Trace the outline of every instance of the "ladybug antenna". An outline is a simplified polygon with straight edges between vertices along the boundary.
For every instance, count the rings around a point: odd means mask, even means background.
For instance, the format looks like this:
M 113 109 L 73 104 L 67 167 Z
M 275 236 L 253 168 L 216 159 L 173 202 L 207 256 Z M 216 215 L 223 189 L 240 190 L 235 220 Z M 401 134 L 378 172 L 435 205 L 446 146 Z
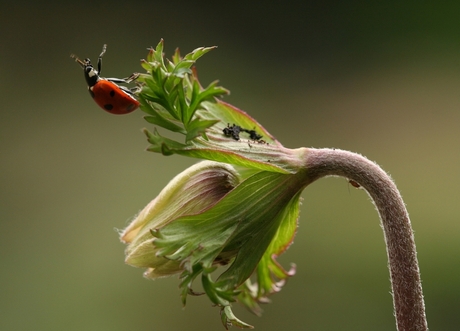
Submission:
M 88 64 L 78 58 L 79 57 L 74 54 L 71 54 L 70 57 L 76 60 L 74 61 L 76 62 L 83 68 Z

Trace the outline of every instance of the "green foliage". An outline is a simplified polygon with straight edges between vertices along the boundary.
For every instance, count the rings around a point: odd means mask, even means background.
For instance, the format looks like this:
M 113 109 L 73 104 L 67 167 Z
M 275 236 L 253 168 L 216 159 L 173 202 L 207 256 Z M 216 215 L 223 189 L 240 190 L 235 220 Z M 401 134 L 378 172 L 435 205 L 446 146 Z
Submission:
M 226 328 L 231 325 L 243 328 L 253 328 L 235 317 L 230 306 L 237 301 L 259 316 L 261 312 L 260 303 L 268 302 L 268 296 L 279 291 L 288 277 L 293 275 L 295 270 L 286 271 L 276 261 L 276 257 L 286 250 L 294 239 L 299 211 L 300 194 L 305 184 L 305 175 L 303 162 L 305 149 L 292 150 L 285 148 L 254 119 L 243 111 L 220 100 L 228 91 L 214 82 L 203 88 L 199 82 L 194 67 L 196 60 L 216 47 L 198 48 L 182 57 L 177 49 L 171 61 L 163 58 L 163 40 L 156 47 L 152 48 L 141 66 L 147 71 L 137 79 L 141 87 L 138 95 L 146 121 L 156 126 L 153 130 L 143 129 L 150 144 L 147 150 L 165 155 L 175 154 L 239 166 L 239 172 L 228 169 L 224 170 L 215 164 L 194 167 L 177 176 L 143 212 L 135 219 L 122 236 L 129 245 L 128 263 L 148 267 L 146 277 L 153 278 L 183 271 L 180 276 L 181 300 L 185 306 L 187 295 L 197 295 L 192 288 L 193 282 L 200 276 L 205 293 L 213 304 L 221 308 L 221 319 Z M 202 201 L 206 207 L 191 213 L 181 213 L 183 209 L 177 201 L 188 201 L 187 205 L 201 206 Z M 212 169 L 211 173 L 221 174 L 214 178 L 239 178 L 230 182 L 208 181 L 210 173 L 204 174 L 205 169 Z M 228 269 L 213 280 L 218 265 L 228 265 Z M 220 192 L 223 186 L 225 194 L 217 198 L 207 195 L 213 191 Z M 203 193 L 184 187 L 206 187 Z M 159 129 L 173 132 L 172 137 L 162 135 Z M 136 236 L 137 228 L 142 228 Z M 249 279 L 254 274 L 254 282 Z
M 282 284 L 277 280 L 283 280 L 294 273 L 286 272 L 275 260 L 276 256 L 284 252 L 293 240 L 299 211 L 299 191 L 302 187 L 302 173 L 292 175 L 273 172 L 259 172 L 243 181 L 213 206 L 200 214 L 180 217 L 158 230 L 152 230 L 155 246 L 159 249 L 156 254 L 169 260 L 182 261 L 186 269 L 181 276 L 182 300 L 185 304 L 186 297 L 190 292 L 193 280 L 202 272 L 202 282 L 206 293 L 212 302 L 223 309 L 222 314 L 226 316 L 224 320 L 229 323 L 241 326 L 231 313 L 231 303 L 237 300 L 256 314 L 260 314 L 259 302 L 265 302 L 268 295 L 277 292 Z M 230 267 L 221 275 L 217 281 L 213 282 L 210 275 L 214 268 L 216 261 L 231 263 Z M 248 279 L 256 268 L 257 283 L 251 284 Z M 256 285 L 257 291 L 253 290 Z
M 150 49 L 147 59 L 142 61 L 142 67 L 148 72 L 138 77 L 138 82 L 144 84 L 139 94 L 142 110 L 150 115 L 145 117 L 148 122 L 174 132 L 178 132 L 186 135 L 186 142 L 205 134 L 205 130 L 215 124 L 217 120 L 204 119 L 194 115 L 204 102 L 229 93 L 226 89 L 217 86 L 216 82 L 212 83 L 206 88 L 202 88 L 192 74 L 192 67 L 199 58 L 216 47 L 198 48 L 182 58 L 177 48 L 171 62 L 163 58 L 163 41 L 160 42 L 155 49 Z
M 155 48 L 150 49 L 147 59 L 142 61 L 142 66 L 148 73 L 141 74 L 137 81 L 143 86 L 138 94 L 142 110 L 148 114 L 145 118 L 147 122 L 172 132 L 181 134 L 185 137 L 179 140 L 164 137 L 156 128 L 152 131 L 144 129 L 150 145 L 147 150 L 166 155 L 177 154 L 190 157 L 212 160 L 267 171 L 286 173 L 296 173 L 302 166 L 301 158 L 296 151 L 286 149 L 255 120 L 246 113 L 222 101 L 218 98 L 228 94 L 227 90 L 218 86 L 216 81 L 204 88 L 200 85 L 193 67 L 196 60 L 216 47 L 198 48 L 183 57 L 176 51 L 171 61 L 164 59 L 163 54 L 163 40 Z M 235 124 L 247 130 L 252 130 L 262 138 L 252 140 L 248 133 L 242 132 L 239 141 L 226 135 L 222 132 L 229 124 Z

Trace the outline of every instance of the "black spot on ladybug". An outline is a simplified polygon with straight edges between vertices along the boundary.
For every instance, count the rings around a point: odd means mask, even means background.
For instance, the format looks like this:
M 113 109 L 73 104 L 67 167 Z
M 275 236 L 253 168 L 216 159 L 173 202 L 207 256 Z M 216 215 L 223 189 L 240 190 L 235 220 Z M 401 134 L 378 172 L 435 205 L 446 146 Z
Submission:
M 111 104 L 105 104 L 104 107 L 105 110 L 111 110 L 115 107 Z
M 111 97 L 114 97 L 115 95 L 115 91 L 113 90 L 111 90 L 109 94 L 110 94 Z

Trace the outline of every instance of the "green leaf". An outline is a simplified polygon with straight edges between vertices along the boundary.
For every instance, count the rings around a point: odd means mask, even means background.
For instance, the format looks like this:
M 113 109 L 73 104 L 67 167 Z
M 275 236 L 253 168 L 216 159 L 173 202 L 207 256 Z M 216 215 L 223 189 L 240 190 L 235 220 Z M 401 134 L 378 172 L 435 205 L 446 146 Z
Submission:
M 198 215 L 185 216 L 175 220 L 158 231 L 154 231 L 155 245 L 160 248 L 156 255 L 175 260 L 189 259 L 190 266 L 200 263 L 206 268 L 211 267 L 214 261 L 220 253 L 240 251 L 229 269 L 220 277 L 226 280 L 235 287 L 241 285 L 253 272 L 276 233 L 278 225 L 282 221 L 277 217 L 291 199 L 300 189 L 302 174 L 288 175 L 271 172 L 260 172 L 243 181 L 214 206 Z
M 216 120 L 205 120 L 198 118 L 195 119 L 187 125 L 186 141 L 188 142 L 199 136 L 201 136 L 205 133 L 208 128 L 220 121 Z
M 143 68 L 148 72 L 150 72 L 152 68 L 151 64 L 146 60 L 141 60 L 141 64 L 142 68 Z M 142 76 L 144 75 L 141 75 L 137 80 L 137 82 L 142 82 Z
M 187 112 L 188 114 L 188 106 L 184 90 L 182 83 L 179 83 L 174 89 L 175 108 L 178 115 L 185 127 L 188 123 L 189 122 L 185 119 L 188 118 Z M 171 97 L 173 97 L 173 93 L 171 93 Z
M 251 279 L 247 279 L 238 289 L 241 291 L 237 298 L 238 302 L 250 311 L 257 316 L 261 316 L 263 311 L 259 304 L 260 302 L 267 303 L 270 301 L 265 298 L 259 298 L 257 294 L 258 293 L 257 288 L 257 284 L 252 284 Z
M 180 51 L 177 47 L 173 55 L 172 59 L 172 63 L 173 65 L 178 64 L 181 60 L 182 59 L 180 55 Z
M 235 301 L 235 297 L 237 294 L 232 290 L 223 290 L 219 287 L 223 284 L 216 283 L 212 281 L 210 272 L 203 272 L 202 279 L 202 284 L 208 298 L 215 304 L 219 306 L 227 306 L 231 302 Z
M 224 326 L 228 331 L 228 326 L 232 325 L 240 328 L 253 329 L 254 327 L 238 319 L 233 313 L 230 306 L 226 306 L 222 309 L 221 314 L 221 319 Z
M 169 144 L 171 154 L 177 154 L 195 158 L 212 160 L 232 164 L 238 165 L 249 168 L 284 173 L 295 173 L 302 168 L 302 154 L 304 150 L 293 150 L 284 148 L 256 122 L 244 112 L 222 102 L 218 102 L 212 103 L 206 102 L 205 105 L 209 112 L 218 114 L 221 121 L 210 127 L 206 131 L 206 138 L 202 137 L 198 137 L 190 141 L 186 145 L 180 144 L 173 146 Z M 257 133 L 263 135 L 263 142 L 258 142 L 250 141 L 249 136 L 246 139 L 242 134 L 240 140 L 236 141 L 230 137 L 226 137 L 222 132 L 229 120 L 254 128 Z M 152 151 L 161 152 L 161 150 L 154 148 L 148 148 Z M 207 112 L 200 112 L 199 115 L 206 116 Z
M 148 122 L 157 125 L 173 132 L 178 132 L 183 134 L 187 133 L 185 129 L 181 126 L 175 123 L 175 119 L 172 118 L 169 113 L 165 110 L 163 106 L 155 102 L 149 103 L 142 99 L 140 101 L 141 105 L 141 109 L 145 112 L 151 116 L 145 116 L 144 119 Z
M 280 287 L 285 282 L 280 282 L 293 275 L 295 269 L 291 269 L 289 272 L 284 270 L 276 261 L 275 259 L 289 247 L 294 238 L 298 224 L 298 220 L 300 209 L 300 197 L 301 191 L 299 191 L 279 215 L 278 217 L 280 221 L 277 231 L 273 239 L 261 260 L 257 268 L 257 274 L 258 290 L 257 297 L 258 299 L 278 291 Z M 277 277 L 279 281 L 275 281 Z
M 151 116 L 144 116 L 144 119 L 148 122 L 159 126 L 174 132 L 178 132 L 183 134 L 187 134 L 187 132 L 181 127 L 167 120 L 157 113 L 155 115 Z
M 193 80 L 193 88 L 191 98 L 189 114 L 189 121 L 194 114 L 196 110 L 199 109 L 200 105 L 205 101 L 214 101 L 213 99 L 217 97 L 225 94 L 229 94 L 229 91 L 221 87 L 217 87 L 217 81 L 210 84 L 207 88 L 202 90 L 197 80 Z
M 191 74 L 192 73 L 191 69 L 190 69 L 195 62 L 193 61 L 187 60 L 183 60 L 176 64 L 175 68 L 171 72 L 171 76 L 180 77 L 178 78 L 183 78 L 187 75 Z
M 150 50 L 148 57 L 148 64 L 144 63 L 144 67 L 149 67 L 149 74 L 141 75 L 140 81 L 145 83 L 139 95 L 141 102 L 141 108 L 152 116 L 145 119 L 151 123 L 175 132 L 185 133 L 185 143 L 171 140 L 155 139 L 153 144 L 148 150 L 168 155 L 175 154 L 202 159 L 212 160 L 260 170 L 293 174 L 302 169 L 305 149 L 292 150 L 285 148 L 256 121 L 245 112 L 215 98 L 229 93 L 226 89 L 218 86 L 216 81 L 205 88 L 201 87 L 191 68 L 196 60 L 216 47 L 198 48 L 181 58 L 178 49 L 174 55 L 172 61 L 168 61 L 165 67 L 163 55 L 163 41 L 160 41 L 155 50 Z M 238 127 L 241 132 L 237 135 L 225 135 L 223 130 L 228 130 L 227 125 Z M 167 112 L 171 119 L 164 115 L 163 109 Z M 182 122 L 183 127 L 174 121 Z
M 188 295 L 192 293 L 196 295 L 197 295 L 192 289 L 192 285 L 195 278 L 203 272 L 203 268 L 201 265 L 197 264 L 191 267 L 193 268 L 189 272 L 189 270 L 184 271 L 180 276 L 181 282 L 179 286 L 181 289 L 181 300 L 184 307 L 186 304 L 186 300 Z
M 144 129 L 143 131 L 148 136 L 148 140 L 151 144 L 148 149 L 150 151 L 161 153 L 166 156 L 174 154 L 174 150 L 183 149 L 186 145 L 182 144 L 170 139 L 161 136 L 156 129 L 151 133 Z
M 190 53 L 186 55 L 185 55 L 184 59 L 186 60 L 190 60 L 195 61 L 208 52 L 217 48 L 217 46 L 213 46 L 211 47 L 201 47 L 197 48 Z
M 153 50 L 152 48 L 149 54 L 151 56 L 151 60 L 149 60 L 149 62 L 158 61 L 156 62 L 160 63 L 163 68 L 165 68 L 164 61 L 163 51 L 164 47 L 164 40 L 162 39 L 160 39 L 160 41 L 157 45 L 154 51 Z

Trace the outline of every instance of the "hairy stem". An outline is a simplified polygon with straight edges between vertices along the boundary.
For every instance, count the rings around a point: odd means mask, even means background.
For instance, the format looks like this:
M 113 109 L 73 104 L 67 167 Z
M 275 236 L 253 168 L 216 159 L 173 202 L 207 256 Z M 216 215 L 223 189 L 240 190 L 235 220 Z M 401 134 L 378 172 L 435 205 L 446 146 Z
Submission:
M 339 176 L 347 178 L 357 183 L 367 191 L 374 203 L 379 213 L 386 243 L 393 296 L 393 301 L 397 327 L 398 331 L 418 331 L 427 330 L 426 316 L 415 243 L 410 221 L 408 214 L 401 196 L 396 186 L 388 174 L 383 171 L 379 166 L 360 155 L 348 151 L 329 149 L 309 149 L 305 156 L 306 166 L 311 182 L 326 176 Z

